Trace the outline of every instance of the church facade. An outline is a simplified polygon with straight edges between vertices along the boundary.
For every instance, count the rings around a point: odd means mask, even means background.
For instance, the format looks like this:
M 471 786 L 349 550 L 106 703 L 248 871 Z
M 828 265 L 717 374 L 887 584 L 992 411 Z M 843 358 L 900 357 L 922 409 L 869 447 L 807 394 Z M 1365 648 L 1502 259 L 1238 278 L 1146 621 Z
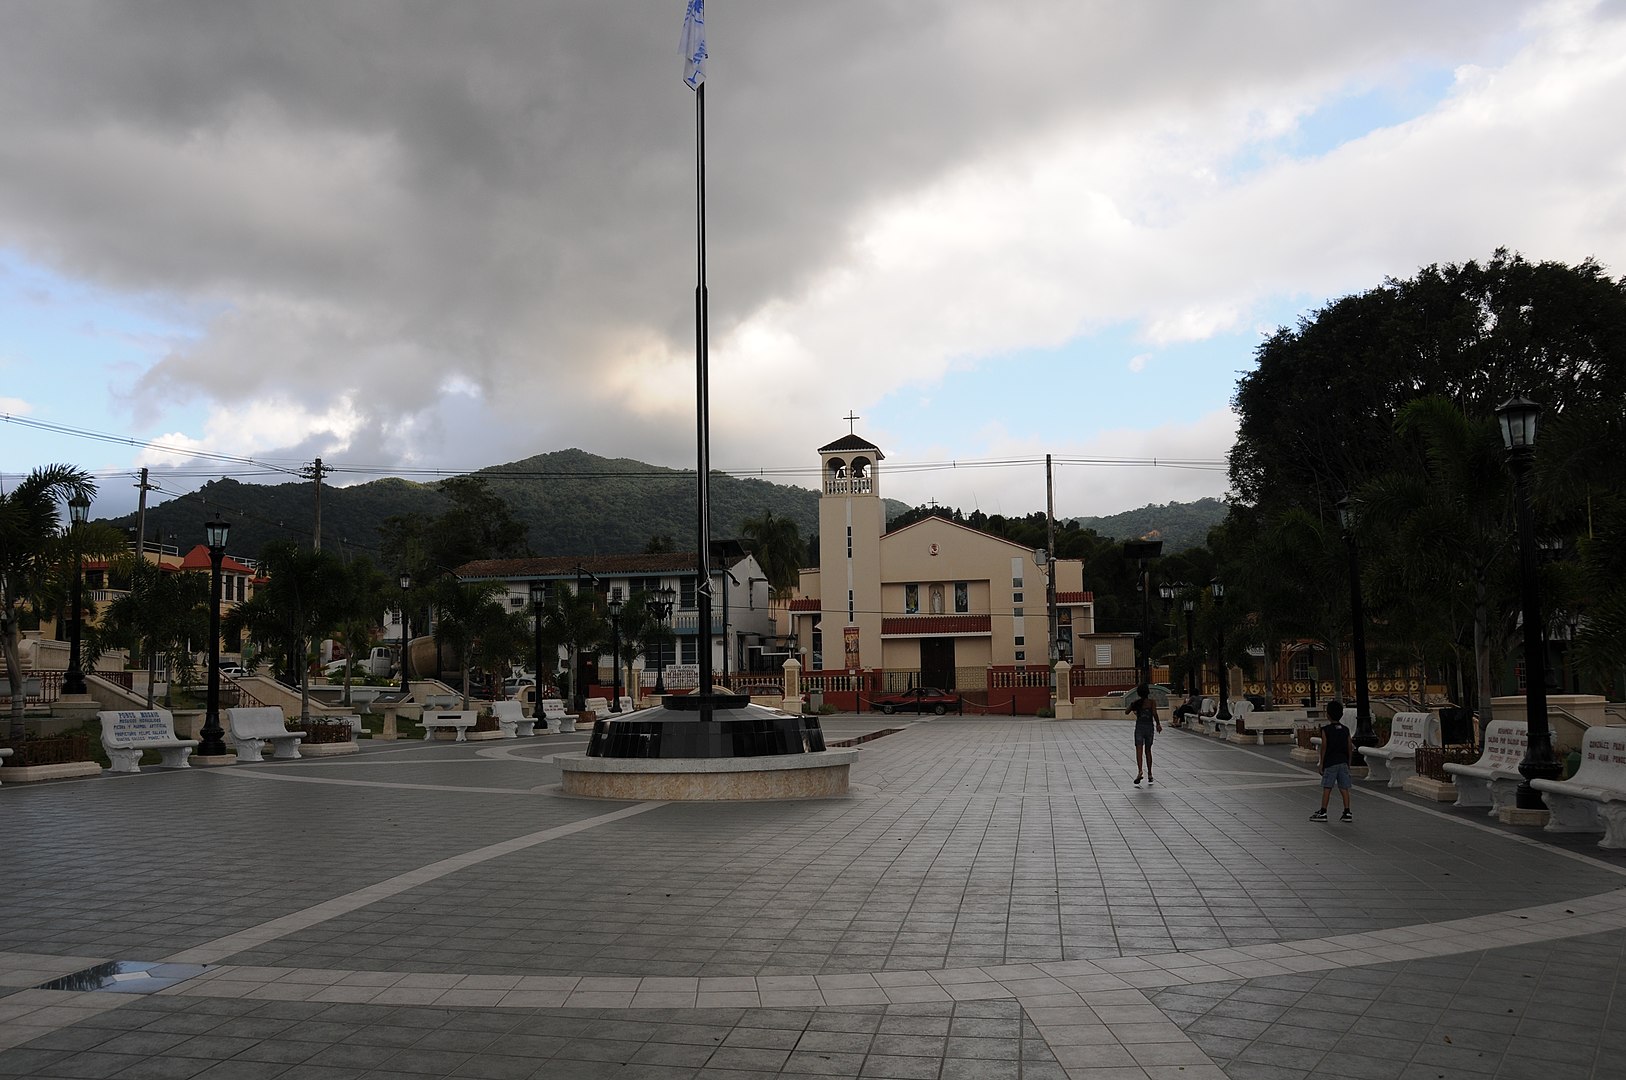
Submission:
M 791 604 L 791 632 L 807 673 L 885 671 L 899 682 L 953 689 L 979 689 L 986 671 L 997 668 L 1048 670 L 1051 665 L 1050 573 L 1056 574 L 1054 604 L 1059 654 L 1069 660 L 1078 638 L 1093 633 L 1093 600 L 1083 589 L 1083 565 L 1079 560 L 1050 561 L 1043 553 L 935 516 L 887 534 L 880 484 L 884 454 L 864 437 L 851 434 L 819 448 L 822 488 L 819 525 L 820 566 L 802 570 L 797 598 Z

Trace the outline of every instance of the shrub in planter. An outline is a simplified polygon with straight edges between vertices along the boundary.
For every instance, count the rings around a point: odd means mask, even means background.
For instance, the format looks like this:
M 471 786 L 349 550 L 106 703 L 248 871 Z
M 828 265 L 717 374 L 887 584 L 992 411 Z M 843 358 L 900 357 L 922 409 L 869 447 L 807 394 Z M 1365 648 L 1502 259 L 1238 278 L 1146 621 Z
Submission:
M 25 737 L 21 744 L 10 744 L 15 752 L 7 761 L 14 766 L 34 766 L 93 760 L 89 733 L 83 732 L 71 732 L 57 735 Z
M 471 731 L 476 733 L 483 732 L 492 732 L 500 730 L 500 725 L 495 715 L 488 711 L 482 711 L 478 716 Z
M 313 745 L 348 742 L 353 740 L 354 730 L 349 721 L 314 719 L 302 722 L 297 720 L 288 722 L 289 729 L 304 732 L 306 736 L 305 743 Z

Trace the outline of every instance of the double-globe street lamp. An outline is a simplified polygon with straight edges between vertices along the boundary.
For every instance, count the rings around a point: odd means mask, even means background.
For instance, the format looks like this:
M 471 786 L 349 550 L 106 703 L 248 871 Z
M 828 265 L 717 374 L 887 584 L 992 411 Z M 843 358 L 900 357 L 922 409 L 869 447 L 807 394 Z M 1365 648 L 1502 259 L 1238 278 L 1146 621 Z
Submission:
M 1377 745 L 1377 740 L 1372 725 L 1369 696 L 1366 651 L 1364 603 L 1360 580 L 1359 556 L 1355 530 L 1356 515 L 1347 497 L 1336 504 L 1347 548 L 1352 628 L 1352 647 L 1354 667 L 1356 714 L 1356 726 L 1352 741 L 1358 755 L 1361 748 Z
M 1543 623 L 1536 557 L 1536 542 L 1526 477 L 1533 463 L 1537 421 L 1542 407 L 1519 394 L 1496 409 L 1509 466 L 1514 475 L 1517 525 L 1519 539 L 1521 598 L 1524 643 L 1527 750 L 1518 768 L 1525 781 L 1516 790 L 1515 806 L 1520 809 L 1545 809 L 1541 794 L 1530 785 L 1535 778 L 1558 780 L 1563 771 L 1551 745 L 1547 708 L 1545 660 L 1541 637 Z
M 623 610 L 624 602 L 619 596 L 612 596 L 607 605 L 612 627 L 612 661 L 613 665 L 612 684 L 612 698 L 608 710 L 617 713 L 621 711 L 620 705 L 621 691 L 621 672 L 619 660 L 620 636 L 620 618 Z
M 408 672 L 409 654 L 409 633 L 408 598 L 412 583 L 412 574 L 404 570 L 398 574 L 398 585 L 401 591 L 401 657 L 400 664 L 402 695 L 409 694 L 409 676 Z
M 199 743 L 196 752 L 199 757 L 224 756 L 228 753 L 219 714 L 220 668 L 220 634 L 222 591 L 222 567 L 230 526 L 217 515 L 213 520 L 205 523 L 206 541 L 210 558 L 211 574 L 209 621 L 209 665 L 207 681 L 207 703 L 204 723 L 199 733 Z
M 542 639 L 543 623 L 543 608 L 546 596 L 546 588 L 542 581 L 533 581 L 530 585 L 529 589 L 533 618 L 533 715 L 540 715 L 543 643 Z
M 1219 686 L 1219 698 L 1216 719 L 1220 721 L 1228 721 L 1231 717 L 1228 702 L 1228 666 L 1225 656 L 1224 633 L 1224 618 L 1223 614 L 1225 590 L 1224 584 L 1216 579 L 1210 585 L 1211 592 L 1216 604 L 1216 619 L 1218 654 Z
M 82 605 L 82 578 L 80 541 L 80 531 L 87 519 L 90 499 L 81 492 L 74 495 L 68 502 L 74 571 L 71 593 L 70 650 L 67 669 L 64 675 L 61 691 L 63 695 L 85 695 L 88 691 L 81 665 Z
M 654 591 L 646 602 L 646 608 L 650 616 L 658 622 L 664 630 L 669 619 L 677 597 L 677 592 L 670 585 Z M 657 695 L 665 694 L 664 677 L 665 653 L 667 642 L 663 639 L 659 645 L 657 653 L 657 676 L 654 690 Z
M 1182 604 L 1185 617 L 1186 652 L 1188 696 L 1194 698 L 1198 696 L 1197 667 L 1195 661 L 1193 637 L 1193 622 L 1197 599 L 1189 591 L 1185 594 Z
M 1160 555 L 1162 543 L 1160 539 L 1141 538 L 1124 542 L 1124 557 L 1137 561 L 1139 585 L 1143 600 L 1141 632 L 1138 644 L 1140 650 L 1138 680 L 1142 685 L 1149 685 L 1151 681 L 1150 594 L 1150 560 Z

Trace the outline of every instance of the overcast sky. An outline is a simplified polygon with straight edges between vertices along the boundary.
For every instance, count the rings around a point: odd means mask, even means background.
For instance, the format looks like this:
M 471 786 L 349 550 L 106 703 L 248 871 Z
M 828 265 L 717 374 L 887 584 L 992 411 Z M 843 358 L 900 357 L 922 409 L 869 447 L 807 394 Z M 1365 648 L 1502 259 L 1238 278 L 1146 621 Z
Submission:
M 1507 246 L 1533 259 L 1597 259 L 1626 274 L 1626 4 L 1618 2 L 1191 0 L 821 0 L 817 3 L 710 0 L 706 99 L 713 467 L 814 486 L 818 446 L 855 428 L 884 451 L 883 495 L 1015 515 L 1044 509 L 1044 454 L 1056 457 L 1056 512 L 1064 518 L 1225 493 L 1231 394 L 1262 336 L 1333 297 Z M 145 464 L 168 492 L 223 475 L 277 483 L 277 473 L 184 450 L 296 469 L 319 455 L 345 484 L 411 469 L 460 472 L 568 447 L 675 467 L 694 466 L 695 96 L 681 81 L 682 0 L 481 0 L 477 2 L 0 0 L 0 470 L 6 484 L 41 463 L 71 462 L 102 476 L 96 517 L 134 508 L 133 470 Z

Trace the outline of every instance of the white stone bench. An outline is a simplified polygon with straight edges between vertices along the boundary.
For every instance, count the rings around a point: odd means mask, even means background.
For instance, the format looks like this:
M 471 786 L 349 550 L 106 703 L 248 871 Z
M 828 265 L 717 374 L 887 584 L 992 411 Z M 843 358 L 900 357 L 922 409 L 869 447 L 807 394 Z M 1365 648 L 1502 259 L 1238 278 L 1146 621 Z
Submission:
M 1236 721 L 1249 716 L 1252 711 L 1252 703 L 1244 698 L 1240 700 L 1228 700 L 1226 706 L 1229 716 L 1223 720 L 1217 715 L 1203 718 L 1210 734 L 1232 741 L 1249 742 L 1253 741 L 1251 737 L 1236 738 Z
M 421 703 L 426 710 L 437 709 L 452 709 L 460 703 L 462 697 L 455 693 L 430 693 L 422 696 Z
M 1416 775 L 1415 751 L 1422 746 L 1441 746 L 1439 720 L 1433 713 L 1396 713 L 1391 720 L 1389 739 L 1383 746 L 1362 748 L 1359 752 L 1369 767 L 1368 779 L 1387 781 L 1387 786 L 1395 788 L 1403 787 L 1405 780 Z
M 426 741 L 431 739 L 437 729 L 447 728 L 456 730 L 456 742 L 467 742 L 467 733 L 476 725 L 478 718 L 478 711 L 443 711 L 426 709 L 421 719 L 425 732 L 424 737 Z
M 197 740 L 184 740 L 176 737 L 171 713 L 166 710 L 150 710 L 106 711 L 97 713 L 101 726 L 101 740 L 110 760 L 110 772 L 139 773 L 142 753 L 148 749 L 158 750 L 161 756 L 161 768 L 190 768 L 188 759 L 198 745 Z
M 596 719 L 604 719 L 612 715 L 609 706 L 608 698 L 598 697 L 588 697 L 584 703 L 586 711 L 593 714 Z
M 552 733 L 575 732 L 575 716 L 566 711 L 563 700 L 558 698 L 543 698 L 540 703 L 540 715 L 544 723 L 545 730 Z
M 1235 716 L 1236 730 L 1229 738 L 1230 742 L 1251 743 L 1258 745 L 1291 743 L 1295 741 L 1295 734 L 1299 725 L 1304 719 L 1302 712 L 1281 710 L 1266 711 L 1254 710 L 1250 701 L 1240 703 L 1249 707 Z
M 1486 728 L 1482 756 L 1472 763 L 1446 762 L 1443 769 L 1453 776 L 1457 794 L 1455 806 L 1465 808 L 1488 807 L 1490 815 L 1495 815 L 1502 807 L 1514 805 L 1515 791 L 1524 779 L 1518 768 L 1527 751 L 1527 725 L 1525 721 L 1495 720 Z
M 629 714 L 637 710 L 632 697 L 624 695 L 618 699 L 620 712 L 624 714 Z
M 0 759 L 12 756 L 14 750 L 10 747 L 0 747 Z
M 299 744 L 306 737 L 305 732 L 287 731 L 282 710 L 276 707 L 234 707 L 226 710 L 227 739 L 236 753 L 239 762 L 260 762 L 264 760 L 263 749 L 266 742 L 272 745 L 273 759 L 300 759 L 301 755 Z
M 1546 830 L 1557 832 L 1604 832 L 1598 846 L 1608 848 L 1626 848 L 1626 727 L 1595 725 L 1587 729 L 1581 750 L 1582 762 L 1573 777 L 1568 781 L 1531 780 L 1532 787 L 1541 793 L 1551 814 Z
M 522 704 L 518 699 L 492 702 L 491 710 L 506 738 L 534 735 L 534 720 L 524 715 Z

